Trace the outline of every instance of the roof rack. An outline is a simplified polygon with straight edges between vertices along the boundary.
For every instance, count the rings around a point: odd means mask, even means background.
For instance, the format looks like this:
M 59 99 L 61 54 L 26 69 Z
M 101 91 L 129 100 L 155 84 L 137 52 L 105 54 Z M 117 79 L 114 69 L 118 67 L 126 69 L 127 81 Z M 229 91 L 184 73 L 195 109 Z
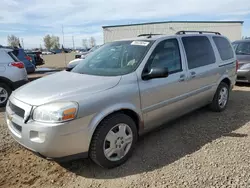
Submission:
M 152 36 L 161 35 L 163 34 L 155 34 L 149 33 L 151 34 L 141 34 L 136 37 L 144 37 L 151 38 Z
M 184 31 L 179 31 L 175 34 L 178 35 L 189 33 L 199 33 L 200 34 L 209 33 L 217 35 L 222 35 L 218 32 L 206 31 L 186 31 L 182 30 Z

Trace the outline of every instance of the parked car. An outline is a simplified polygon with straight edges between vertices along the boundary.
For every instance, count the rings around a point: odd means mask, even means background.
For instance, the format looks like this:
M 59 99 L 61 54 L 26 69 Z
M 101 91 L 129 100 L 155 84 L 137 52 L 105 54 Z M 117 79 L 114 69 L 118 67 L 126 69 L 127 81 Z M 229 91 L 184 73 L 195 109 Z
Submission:
M 67 71 L 71 71 L 75 66 L 82 62 L 83 62 L 84 59 L 90 54 L 100 47 L 101 46 L 96 46 L 92 48 L 87 52 L 85 52 L 79 55 L 80 54 L 76 55 L 75 56 L 76 59 L 73 60 L 69 62 L 66 68 Z
M 82 51 L 79 53 L 75 55 L 75 59 L 81 58 L 79 59 L 85 59 L 86 58 L 88 54 L 93 52 L 101 46 L 96 46 L 87 51 Z
M 24 51 L 24 49 L 20 48 L 14 48 L 13 53 L 20 61 L 24 63 L 25 68 L 28 74 L 31 73 L 35 72 L 35 66 L 32 62 L 32 58 L 27 55 Z
M 35 62 L 35 64 L 36 66 L 41 65 L 45 64 L 44 63 L 44 61 L 42 57 L 41 58 L 42 52 L 40 51 L 26 51 L 26 54 L 29 56 L 33 57 Z
M 75 59 L 71 61 L 70 61 L 67 66 L 66 69 L 67 71 L 71 71 L 75 66 L 84 61 L 84 59 Z
M 51 55 L 56 53 L 49 51 L 48 51 L 44 51 L 43 50 L 42 55 Z
M 235 84 L 237 67 L 236 56 L 228 39 L 217 33 L 208 34 L 200 31 L 192 34 L 183 31 L 171 36 L 155 36 L 151 34 L 147 36 L 107 43 L 77 66 L 71 72 L 63 71 L 50 75 L 32 82 L 12 93 L 6 108 L 6 118 L 9 131 L 16 141 L 43 157 L 60 161 L 89 156 L 95 162 L 103 167 L 110 168 L 115 167 L 125 162 L 131 155 L 136 143 L 138 136 L 173 119 L 203 106 L 209 105 L 212 110 L 218 112 L 225 110 L 228 103 L 229 93 Z
M 12 92 L 12 91 L 25 84 L 28 82 L 28 79 L 26 71 L 23 63 L 19 61 L 15 55 L 13 54 L 13 50 L 9 48 L 0 47 L 0 98 L 0 107 L 2 107 L 6 105 L 8 99 Z
M 233 45 L 236 53 L 237 59 L 239 62 L 239 68 L 237 72 L 237 82 L 243 82 L 250 83 L 250 40 L 248 39 L 244 40 L 241 40 L 233 42 Z
M 30 57 L 30 61 L 35 67 L 36 69 L 36 63 L 34 55 L 30 54 L 27 56 Z

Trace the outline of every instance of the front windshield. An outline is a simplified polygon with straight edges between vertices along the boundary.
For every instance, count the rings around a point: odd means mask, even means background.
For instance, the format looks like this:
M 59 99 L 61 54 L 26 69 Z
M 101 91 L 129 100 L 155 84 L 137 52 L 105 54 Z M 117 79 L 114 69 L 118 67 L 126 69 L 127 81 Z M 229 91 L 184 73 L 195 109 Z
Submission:
M 239 43 L 236 49 L 236 54 L 239 55 L 250 55 L 250 42 L 242 42 L 244 43 Z
M 133 72 L 138 66 L 142 60 L 152 43 L 151 41 L 119 41 L 117 42 L 107 43 L 92 53 L 82 62 L 77 65 L 72 71 L 72 72 L 84 74 L 104 76 L 115 76 L 127 74 Z

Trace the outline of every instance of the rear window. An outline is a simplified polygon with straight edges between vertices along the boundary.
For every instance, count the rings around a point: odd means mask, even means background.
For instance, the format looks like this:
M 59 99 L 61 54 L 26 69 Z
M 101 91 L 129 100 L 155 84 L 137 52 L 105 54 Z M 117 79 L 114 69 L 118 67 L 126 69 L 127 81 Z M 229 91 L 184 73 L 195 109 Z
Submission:
M 193 36 L 189 37 L 183 37 L 182 40 L 185 50 L 188 62 L 188 68 L 191 69 L 192 69 L 204 66 L 215 63 L 215 55 L 213 49 L 209 40 L 206 36 Z
M 239 55 L 250 55 L 250 42 L 241 42 L 243 43 L 238 43 L 236 50 L 236 54 Z
M 219 52 L 220 56 L 222 60 L 228 60 L 233 58 L 234 57 L 234 53 L 232 48 L 228 40 L 222 37 L 213 37 L 213 39 Z
M 9 53 L 8 51 L 9 56 L 13 59 L 14 62 L 18 62 L 20 60 L 13 54 L 14 53 L 10 51 Z

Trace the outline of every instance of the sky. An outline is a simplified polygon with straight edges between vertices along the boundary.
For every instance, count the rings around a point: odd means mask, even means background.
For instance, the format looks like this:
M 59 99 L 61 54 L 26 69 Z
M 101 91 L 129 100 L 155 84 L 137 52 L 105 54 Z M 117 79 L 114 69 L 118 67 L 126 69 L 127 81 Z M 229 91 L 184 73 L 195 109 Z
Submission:
M 75 47 L 82 47 L 82 39 L 89 39 L 92 35 L 96 40 L 97 44 L 103 44 L 103 39 L 102 26 L 107 25 L 132 24 L 137 23 L 161 21 L 240 21 L 244 21 L 243 28 L 243 36 L 250 36 L 250 0 L 158 0 L 70 0 L 1 0 L 0 13 L 0 44 L 7 45 L 7 36 L 13 34 L 23 40 L 25 48 L 34 48 L 43 45 L 43 37 L 47 34 L 52 34 L 60 37 L 60 42 L 62 45 L 62 24 L 64 33 L 64 47 L 73 47 L 72 36 L 74 36 Z

